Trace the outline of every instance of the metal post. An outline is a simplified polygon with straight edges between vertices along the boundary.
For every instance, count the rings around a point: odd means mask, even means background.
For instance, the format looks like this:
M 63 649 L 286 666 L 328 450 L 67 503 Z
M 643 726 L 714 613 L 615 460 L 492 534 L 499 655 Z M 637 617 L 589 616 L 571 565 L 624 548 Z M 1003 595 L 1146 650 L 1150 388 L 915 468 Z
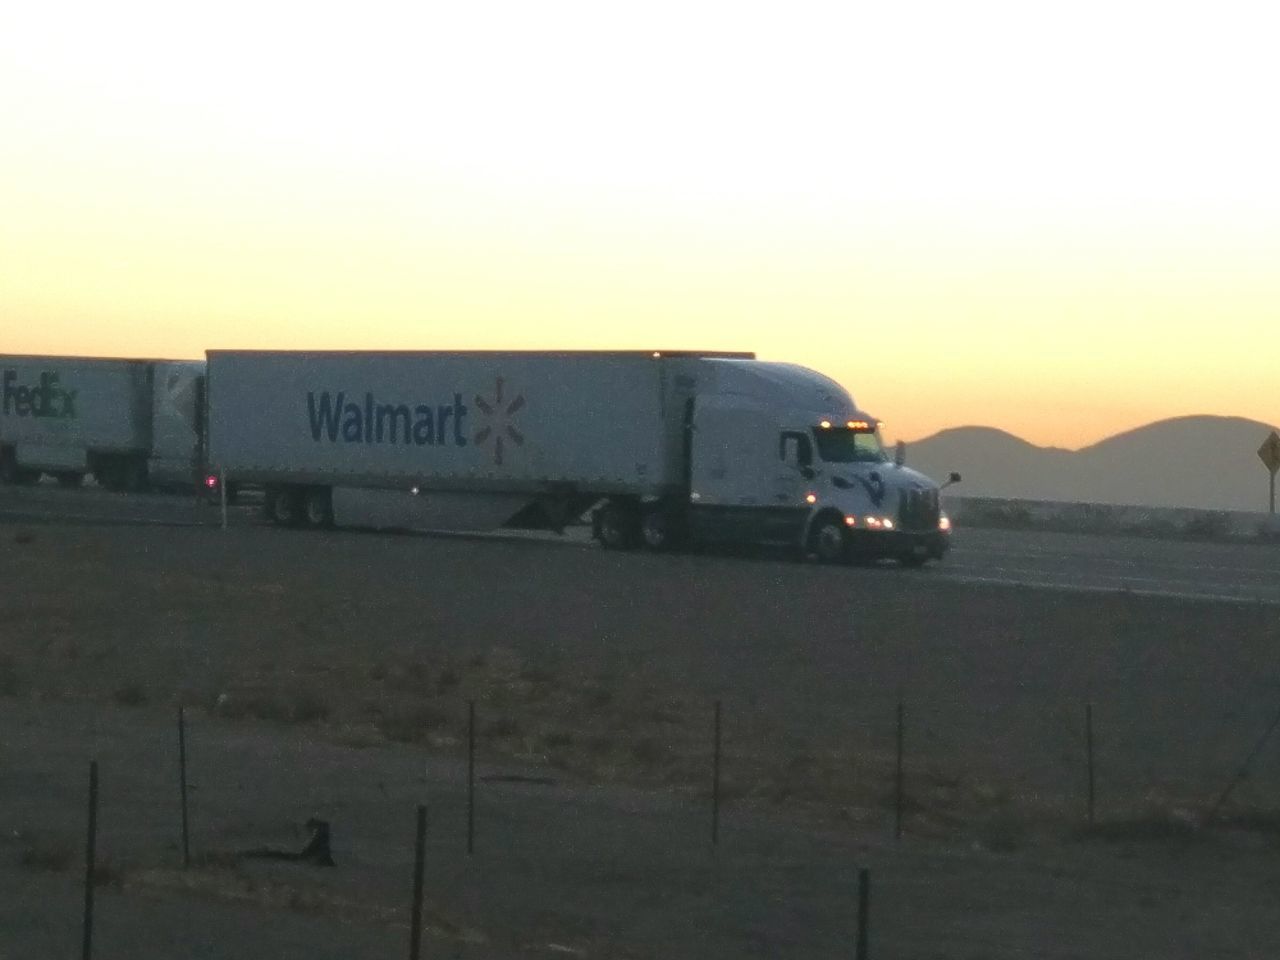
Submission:
M 467 852 L 470 856 L 474 850 L 475 804 L 475 723 L 476 717 L 475 700 L 468 700 L 468 796 L 467 819 Z
M 411 925 L 410 960 L 419 960 L 421 944 L 423 887 L 424 887 L 425 841 L 427 822 L 427 812 L 424 804 L 417 807 L 417 819 L 413 889 L 413 900 L 411 912 Z
M 1092 704 L 1086 703 L 1086 743 L 1087 765 L 1088 806 L 1087 810 L 1089 827 L 1093 826 L 1095 822 L 1095 783 L 1094 750 Z
M 1269 515 L 1274 518 L 1276 511 L 1276 472 L 1271 472 L 1270 477 L 1269 504 Z
M 90 774 L 85 877 L 84 878 L 84 906 L 82 952 L 82 960 L 91 960 L 94 898 L 94 877 L 95 873 L 98 790 L 98 766 L 96 760 L 90 762 Z
M 219 469 L 219 485 L 221 512 L 221 529 L 226 530 L 228 525 L 227 502 L 227 493 L 225 468 Z
M 869 908 L 870 886 L 869 871 L 865 868 L 858 871 L 858 903 L 856 945 L 855 956 L 856 960 L 869 960 Z
M 903 831 L 904 781 L 903 759 L 904 749 L 904 702 L 900 699 L 897 706 L 896 755 L 895 788 L 895 839 L 901 839 Z
M 178 709 L 178 731 L 180 774 L 181 821 L 183 861 L 184 868 L 190 868 L 187 767 L 184 708 L 180 705 Z
M 721 724 L 722 708 L 720 700 L 716 700 L 714 704 L 713 761 L 711 842 L 713 846 L 718 845 L 719 807 L 720 799 L 721 736 Z

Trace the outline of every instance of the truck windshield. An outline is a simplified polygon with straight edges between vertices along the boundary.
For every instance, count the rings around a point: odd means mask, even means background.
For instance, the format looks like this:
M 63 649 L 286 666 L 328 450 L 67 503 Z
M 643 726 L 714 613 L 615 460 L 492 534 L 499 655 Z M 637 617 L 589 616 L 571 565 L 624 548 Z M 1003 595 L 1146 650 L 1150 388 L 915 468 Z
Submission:
M 886 457 L 876 432 L 833 427 L 831 428 L 815 428 L 813 432 L 821 460 L 830 463 L 883 462 Z

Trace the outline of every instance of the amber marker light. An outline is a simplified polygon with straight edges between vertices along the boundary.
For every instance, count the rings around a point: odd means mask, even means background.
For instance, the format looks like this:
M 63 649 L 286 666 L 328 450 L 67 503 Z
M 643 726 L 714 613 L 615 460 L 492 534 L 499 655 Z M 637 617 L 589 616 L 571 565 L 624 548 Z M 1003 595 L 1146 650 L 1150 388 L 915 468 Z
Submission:
M 808 493 L 805 497 L 805 501 L 810 504 L 816 503 L 817 499 L 816 494 L 812 493 Z
M 850 527 L 856 526 L 856 517 L 852 515 L 845 516 L 845 524 Z

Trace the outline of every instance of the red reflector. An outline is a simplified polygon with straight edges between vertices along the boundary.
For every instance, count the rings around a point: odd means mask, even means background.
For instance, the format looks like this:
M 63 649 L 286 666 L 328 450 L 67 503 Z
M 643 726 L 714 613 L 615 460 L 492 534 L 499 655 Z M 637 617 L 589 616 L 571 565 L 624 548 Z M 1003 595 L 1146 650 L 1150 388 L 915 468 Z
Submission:
M 207 488 L 212 489 L 217 487 L 218 483 L 218 479 L 216 475 L 210 475 L 206 477 L 205 483 Z

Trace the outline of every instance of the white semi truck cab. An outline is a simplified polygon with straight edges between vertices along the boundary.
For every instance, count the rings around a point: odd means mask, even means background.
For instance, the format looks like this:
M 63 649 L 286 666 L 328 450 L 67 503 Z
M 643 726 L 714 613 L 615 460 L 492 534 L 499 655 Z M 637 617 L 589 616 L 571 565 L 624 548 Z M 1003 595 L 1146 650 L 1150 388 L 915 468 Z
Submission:
M 799 365 L 735 358 L 710 358 L 699 361 L 687 412 L 689 487 L 673 500 L 649 499 L 637 506 L 605 505 L 596 522 L 597 535 L 607 546 L 624 546 L 636 541 L 659 548 L 670 540 L 766 542 L 795 546 L 824 562 L 890 557 L 912 566 L 943 557 L 950 547 L 951 522 L 941 510 L 939 484 L 884 453 L 877 420 L 859 408 L 846 390 L 828 377 Z M 947 483 L 960 481 L 954 473 Z

